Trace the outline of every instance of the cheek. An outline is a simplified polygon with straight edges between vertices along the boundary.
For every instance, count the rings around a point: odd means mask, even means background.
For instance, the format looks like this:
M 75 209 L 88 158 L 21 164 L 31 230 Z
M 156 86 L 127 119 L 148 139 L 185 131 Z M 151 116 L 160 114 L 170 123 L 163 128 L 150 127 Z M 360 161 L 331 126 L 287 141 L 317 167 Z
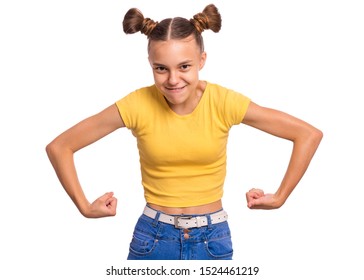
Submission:
M 164 76 L 153 73 L 154 80 L 155 84 L 159 84 L 163 83 L 163 77 Z
M 195 81 L 199 79 L 199 72 L 194 69 L 192 70 L 187 73 L 186 72 L 185 79 L 190 81 L 192 82 Z

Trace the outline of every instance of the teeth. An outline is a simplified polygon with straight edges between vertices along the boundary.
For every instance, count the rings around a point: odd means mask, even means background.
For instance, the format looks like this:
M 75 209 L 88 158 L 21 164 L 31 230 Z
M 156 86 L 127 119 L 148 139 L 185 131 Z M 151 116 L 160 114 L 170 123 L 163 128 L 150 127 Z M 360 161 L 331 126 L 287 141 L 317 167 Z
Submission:
M 184 88 L 182 87 L 178 88 L 167 88 L 170 90 L 178 90 Z

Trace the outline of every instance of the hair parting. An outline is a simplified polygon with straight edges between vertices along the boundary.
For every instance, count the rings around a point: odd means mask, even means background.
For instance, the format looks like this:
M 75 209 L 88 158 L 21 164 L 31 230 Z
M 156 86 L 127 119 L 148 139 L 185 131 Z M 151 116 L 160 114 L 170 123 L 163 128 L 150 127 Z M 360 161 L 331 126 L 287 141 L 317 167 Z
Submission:
M 145 18 L 141 11 L 136 8 L 132 8 L 125 14 L 123 22 L 123 29 L 126 34 L 132 34 L 140 31 L 140 32 L 148 37 L 149 42 L 158 40 L 165 41 L 171 39 L 184 39 L 191 35 L 193 35 L 202 52 L 204 48 L 203 39 L 201 35 L 202 32 L 209 29 L 216 33 L 220 31 L 221 27 L 221 16 L 218 10 L 214 4 L 211 4 L 206 6 L 202 12 L 196 14 L 189 20 L 181 17 L 169 18 L 165 19 L 160 22 L 155 21 L 149 18 Z

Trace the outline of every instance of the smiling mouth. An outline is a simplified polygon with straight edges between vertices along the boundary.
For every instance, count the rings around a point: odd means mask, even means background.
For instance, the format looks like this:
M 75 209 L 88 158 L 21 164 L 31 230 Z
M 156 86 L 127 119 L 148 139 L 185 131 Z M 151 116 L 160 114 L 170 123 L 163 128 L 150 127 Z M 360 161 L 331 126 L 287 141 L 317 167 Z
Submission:
M 177 91 L 182 89 L 186 87 L 184 86 L 182 87 L 173 87 L 175 88 L 164 87 L 168 90 L 173 91 Z

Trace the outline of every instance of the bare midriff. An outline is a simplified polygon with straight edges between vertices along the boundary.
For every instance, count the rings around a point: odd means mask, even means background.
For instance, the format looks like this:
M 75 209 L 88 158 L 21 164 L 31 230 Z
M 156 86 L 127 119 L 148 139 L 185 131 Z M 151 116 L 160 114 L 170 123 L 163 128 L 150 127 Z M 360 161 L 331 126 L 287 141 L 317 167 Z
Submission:
M 148 203 L 149 206 L 155 210 L 156 210 L 172 215 L 188 215 L 201 214 L 205 214 L 214 212 L 218 211 L 222 209 L 222 204 L 221 200 L 220 200 L 207 204 L 197 206 L 187 207 L 167 207 L 154 204 L 150 203 Z

